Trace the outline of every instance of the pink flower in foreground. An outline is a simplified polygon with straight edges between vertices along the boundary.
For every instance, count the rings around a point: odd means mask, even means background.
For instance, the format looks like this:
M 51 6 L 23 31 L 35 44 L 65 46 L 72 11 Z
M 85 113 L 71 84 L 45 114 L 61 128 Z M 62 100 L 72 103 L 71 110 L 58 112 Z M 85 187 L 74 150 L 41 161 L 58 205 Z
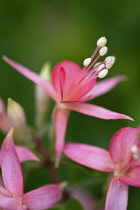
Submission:
M 65 61 L 61 62 L 54 67 L 52 74 L 52 82 L 45 80 L 39 76 L 23 66 L 4 56 L 3 59 L 10 65 L 26 77 L 43 88 L 49 96 L 55 100 L 57 104 L 54 113 L 53 118 L 55 126 L 56 134 L 56 142 L 55 146 L 56 154 L 56 165 L 58 164 L 61 154 L 63 150 L 66 128 L 70 110 L 72 110 L 88 115 L 104 119 L 127 119 L 131 120 L 133 119 L 125 115 L 110 111 L 102 107 L 90 104 L 84 103 L 85 101 L 93 99 L 111 90 L 115 85 L 124 80 L 125 77 L 119 76 L 96 83 L 97 77 L 102 78 L 107 75 L 108 71 L 112 66 L 114 64 L 115 60 L 114 56 L 110 56 L 106 58 L 103 62 L 96 64 L 96 62 L 99 58 L 107 53 L 107 47 L 103 45 L 105 45 L 107 41 L 104 36 L 97 41 L 97 46 L 91 57 L 84 60 L 84 68 L 82 69 L 76 63 L 69 61 Z M 99 54 L 94 60 L 94 58 L 99 50 Z
M 24 194 L 23 191 L 23 176 L 22 171 L 17 154 L 12 138 L 12 129 L 8 134 L 4 141 L 2 145 L 1 152 L 1 165 L 3 181 L 5 188 L 1 186 L 0 187 L 0 207 L 9 210 L 43 210 L 47 209 L 51 207 L 60 199 L 62 191 L 60 186 L 58 185 L 46 185 L 44 186 L 31 191 Z
M 65 155 L 74 161 L 85 166 L 104 172 L 113 172 L 113 177 L 110 183 L 106 199 L 105 210 L 126 210 L 128 201 L 128 185 L 140 187 L 140 155 L 139 151 L 140 147 L 139 139 L 137 137 L 139 130 L 140 129 L 136 128 L 126 127 L 116 132 L 111 141 L 109 148 L 109 152 L 103 149 L 93 146 L 83 144 L 69 143 L 65 145 L 64 151 Z

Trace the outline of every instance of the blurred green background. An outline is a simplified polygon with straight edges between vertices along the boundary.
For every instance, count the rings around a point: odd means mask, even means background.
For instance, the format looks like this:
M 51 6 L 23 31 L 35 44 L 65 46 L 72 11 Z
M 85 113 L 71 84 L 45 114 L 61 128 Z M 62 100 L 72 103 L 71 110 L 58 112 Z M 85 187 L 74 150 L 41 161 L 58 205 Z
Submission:
M 122 120 L 107 121 L 72 112 L 68 125 L 66 140 L 91 144 L 107 148 L 110 140 L 114 133 L 121 128 L 127 126 L 137 127 L 140 123 L 140 70 L 139 66 L 140 36 L 140 0 L 134 0 L 133 1 L 123 0 L 114 1 L 108 0 L 51 0 L 0 0 L 0 56 L 6 55 L 33 70 L 39 72 L 44 62 L 50 61 L 52 66 L 65 59 L 74 61 L 81 65 L 84 59 L 90 56 L 96 45 L 96 40 L 102 36 L 106 36 L 108 40 L 107 46 L 109 47 L 108 55 L 115 55 L 117 59 L 115 64 L 109 73 L 108 78 L 117 75 L 127 75 L 128 81 L 120 84 L 107 94 L 91 102 L 111 110 L 126 114 L 134 118 L 134 122 Z M 21 104 L 24 108 L 28 119 L 28 123 L 32 126 L 34 119 L 34 84 L 15 71 L 0 59 L 0 95 L 6 103 L 8 96 Z M 80 182 L 85 179 L 91 180 L 95 177 L 88 176 L 75 168 L 65 166 L 61 166 L 60 175 L 63 171 L 63 178 L 73 184 Z M 140 189 L 134 187 L 130 189 L 128 210 L 136 210 L 140 209 Z M 100 191 L 92 182 L 87 187 L 93 195 Z M 42 173 L 41 177 L 43 185 L 46 181 Z

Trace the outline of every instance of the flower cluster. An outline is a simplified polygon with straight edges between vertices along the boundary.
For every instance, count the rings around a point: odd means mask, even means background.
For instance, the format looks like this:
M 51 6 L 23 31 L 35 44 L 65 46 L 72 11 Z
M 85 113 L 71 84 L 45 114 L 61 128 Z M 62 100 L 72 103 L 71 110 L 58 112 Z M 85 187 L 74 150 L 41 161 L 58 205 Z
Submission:
M 107 40 L 104 36 L 97 40 L 97 45 L 91 57 L 86 58 L 83 62 L 83 68 L 71 61 L 66 60 L 59 63 L 55 66 L 50 77 L 50 68 L 49 63 L 45 65 L 40 76 L 20 64 L 3 55 L 3 58 L 7 63 L 33 82 L 40 87 L 36 87 L 36 130 L 27 125 L 24 110 L 21 105 L 11 99 L 8 99 L 7 113 L 2 99 L 0 99 L 0 130 L 7 135 L 2 144 L 0 156 L 0 161 L 3 183 L 0 187 L 0 208 L 10 210 L 44 210 L 50 208 L 57 203 L 59 209 L 67 199 L 76 198 L 81 204 L 85 210 L 92 210 L 98 207 L 98 201 L 92 199 L 89 195 L 78 188 L 70 190 L 66 188 L 66 183 L 61 181 L 57 173 L 57 168 L 61 162 L 61 157 L 63 152 L 70 159 L 81 165 L 83 165 L 89 168 L 103 172 L 109 172 L 113 174 L 109 179 L 109 186 L 106 198 L 105 206 L 105 210 L 126 210 L 128 201 L 128 185 L 136 186 L 140 186 L 140 144 L 139 136 L 140 128 L 133 128 L 129 127 L 123 128 L 116 133 L 111 140 L 108 151 L 99 147 L 76 143 L 70 143 L 64 144 L 67 125 L 71 110 L 76 111 L 91 116 L 107 120 L 112 119 L 123 119 L 134 120 L 126 115 L 118 113 L 96 105 L 91 104 L 86 102 L 106 93 L 116 86 L 119 83 L 125 80 L 125 76 L 117 76 L 97 82 L 97 80 L 105 77 L 109 72 L 115 61 L 115 56 L 107 56 L 102 62 L 96 62 L 106 54 L 108 50 L 106 46 Z M 33 160 L 46 167 L 53 183 L 36 189 L 29 192 L 24 193 L 22 168 L 19 162 Z M 49 100 L 49 96 L 56 102 L 52 115 L 52 125 L 46 128 L 45 115 Z M 55 152 L 48 152 L 42 143 L 46 133 L 51 133 L 51 137 L 55 136 L 55 141 L 51 141 L 54 148 Z M 39 152 L 41 160 L 31 151 L 26 148 L 30 145 Z M 13 137 L 18 144 L 21 143 L 25 145 L 15 145 L 13 141 Z

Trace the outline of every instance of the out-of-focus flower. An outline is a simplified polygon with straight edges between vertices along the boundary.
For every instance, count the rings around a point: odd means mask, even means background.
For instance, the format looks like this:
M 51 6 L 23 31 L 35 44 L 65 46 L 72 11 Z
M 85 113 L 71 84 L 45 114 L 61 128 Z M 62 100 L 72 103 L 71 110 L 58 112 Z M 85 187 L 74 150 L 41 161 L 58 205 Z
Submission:
M 10 131 L 11 125 L 11 124 L 8 117 L 6 112 L 4 103 L 2 99 L 0 97 L 0 130 L 5 133 L 8 133 L 9 129 Z
M 61 186 L 59 185 L 46 185 L 44 186 L 31 191 L 24 194 L 23 189 L 23 176 L 17 153 L 12 139 L 12 130 L 10 130 L 10 131 L 6 137 L 2 145 L 1 152 L 1 165 L 3 181 L 5 188 L 1 186 L 0 187 L 0 207 L 9 210 L 27 210 L 25 209 L 32 210 L 42 210 L 47 209 L 51 207 L 60 199 L 62 192 Z
M 84 210 L 92 210 L 96 209 L 97 203 L 97 201 L 87 192 L 79 188 L 75 188 L 77 189 L 73 189 L 70 194 L 72 198 L 73 198 L 79 201 L 83 207 Z
M 70 143 L 66 144 L 64 151 L 65 155 L 76 162 L 83 165 L 100 171 L 107 172 L 113 172 L 113 178 L 111 179 L 106 199 L 105 210 L 126 210 L 128 201 L 128 185 L 140 187 L 140 154 L 137 153 L 139 140 L 138 138 L 139 128 L 126 127 L 116 132 L 111 141 L 109 148 L 109 152 L 103 149 L 93 146 L 82 144 Z M 133 155 L 136 154 L 137 156 Z
M 55 151 L 56 149 L 56 165 L 58 165 L 60 158 L 61 154 L 63 150 L 65 134 L 70 110 L 72 110 L 88 115 L 104 119 L 127 119 L 131 120 L 133 119 L 123 114 L 120 114 L 95 105 L 84 103 L 85 101 L 90 100 L 107 92 L 112 89 L 115 85 L 124 80 L 124 77 L 120 76 L 114 77 L 110 79 L 105 80 L 96 84 L 97 77 L 101 78 L 105 77 L 115 61 L 115 57 L 113 56 L 106 57 L 106 59 L 100 63 L 96 63 L 99 58 L 107 53 L 107 48 L 105 45 L 107 41 L 105 37 L 101 37 L 97 42 L 97 46 L 91 57 L 84 60 L 84 66 L 81 70 L 80 66 L 73 62 L 67 60 L 59 63 L 54 67 L 52 74 L 52 81 L 50 82 L 44 79 L 38 75 L 23 66 L 8 58 L 4 56 L 3 59 L 10 65 L 26 77 L 34 82 L 43 88 L 48 95 L 55 100 L 57 104 L 54 110 L 53 118 L 55 126 L 56 138 Z M 99 53 L 95 59 L 94 58 L 99 50 Z

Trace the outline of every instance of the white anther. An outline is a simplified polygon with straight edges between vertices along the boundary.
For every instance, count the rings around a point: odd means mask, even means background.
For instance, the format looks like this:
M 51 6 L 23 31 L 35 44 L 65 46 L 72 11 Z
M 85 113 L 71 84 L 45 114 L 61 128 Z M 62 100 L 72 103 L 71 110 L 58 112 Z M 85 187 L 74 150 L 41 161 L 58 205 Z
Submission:
M 134 152 L 133 156 L 134 160 L 139 160 L 140 158 L 140 157 L 137 153 L 135 154 Z
M 107 53 L 108 49 L 105 45 L 104 47 L 102 47 L 99 51 L 100 56 L 103 56 Z
M 104 47 L 106 44 L 107 43 L 107 39 L 104 37 L 100 37 L 102 38 L 99 38 L 97 42 L 97 46 L 102 47 Z
M 96 71 L 98 71 L 102 69 L 103 70 L 105 68 L 105 64 L 101 64 L 99 65 L 99 63 L 97 64 L 94 67 Z M 98 66 L 97 65 L 98 65 Z M 96 66 L 97 66 L 97 67 Z
M 98 75 L 99 78 L 104 78 L 108 73 L 108 69 L 103 69 Z
M 91 62 L 91 58 L 86 58 L 83 63 L 84 66 L 88 66 Z
M 108 56 L 108 58 L 107 56 L 105 60 L 106 66 L 106 68 L 109 69 L 112 67 L 115 62 L 116 58 L 113 56 Z
M 135 145 L 134 144 L 131 148 L 131 152 L 134 153 L 138 153 L 138 147 Z

